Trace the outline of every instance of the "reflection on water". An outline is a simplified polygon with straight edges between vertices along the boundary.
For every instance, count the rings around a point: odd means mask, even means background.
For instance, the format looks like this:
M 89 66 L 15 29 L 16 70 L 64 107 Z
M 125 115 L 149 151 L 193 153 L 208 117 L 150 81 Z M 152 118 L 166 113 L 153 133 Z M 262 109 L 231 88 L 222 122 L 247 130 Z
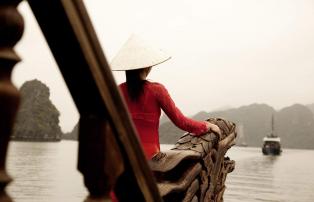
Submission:
M 284 149 L 282 155 L 277 157 L 263 156 L 260 148 L 246 148 L 234 147 L 227 154 L 231 159 L 236 160 L 236 169 L 228 175 L 226 185 L 227 187 L 224 198 L 226 202 L 254 202 L 261 201 L 284 202 L 314 202 L 314 163 L 312 159 L 314 155 L 314 151 L 308 150 L 290 150 Z M 8 169 L 10 174 L 15 178 L 8 188 L 8 191 L 16 202 L 79 202 L 83 200 L 88 193 L 84 187 L 81 174 L 76 170 L 77 156 L 77 142 L 67 141 L 63 141 L 60 143 L 45 143 L 11 142 L 10 144 L 8 162 Z M 170 147 L 166 145 L 162 145 L 163 149 Z

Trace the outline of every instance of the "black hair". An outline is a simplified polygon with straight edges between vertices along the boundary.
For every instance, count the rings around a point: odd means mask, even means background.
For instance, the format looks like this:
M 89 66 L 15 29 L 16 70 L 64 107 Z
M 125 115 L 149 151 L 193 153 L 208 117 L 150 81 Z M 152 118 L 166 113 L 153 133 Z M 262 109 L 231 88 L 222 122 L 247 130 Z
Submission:
M 145 69 L 136 69 L 134 70 L 128 70 L 126 71 L 126 75 L 127 91 L 129 95 L 131 101 L 137 101 L 142 93 L 143 93 L 144 86 L 146 82 L 146 80 L 141 79 L 141 75 L 144 70 Z

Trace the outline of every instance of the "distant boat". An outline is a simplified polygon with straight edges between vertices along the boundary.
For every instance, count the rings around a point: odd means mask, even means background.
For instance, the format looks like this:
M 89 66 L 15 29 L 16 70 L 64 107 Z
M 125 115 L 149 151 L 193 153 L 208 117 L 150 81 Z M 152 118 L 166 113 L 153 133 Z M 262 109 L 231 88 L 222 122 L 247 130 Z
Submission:
M 263 144 L 262 151 L 264 155 L 280 155 L 282 151 L 281 149 L 280 138 L 275 134 L 274 127 L 274 117 L 272 114 L 272 123 L 271 121 L 272 127 L 271 127 L 272 129 L 270 135 L 267 136 L 263 138 Z

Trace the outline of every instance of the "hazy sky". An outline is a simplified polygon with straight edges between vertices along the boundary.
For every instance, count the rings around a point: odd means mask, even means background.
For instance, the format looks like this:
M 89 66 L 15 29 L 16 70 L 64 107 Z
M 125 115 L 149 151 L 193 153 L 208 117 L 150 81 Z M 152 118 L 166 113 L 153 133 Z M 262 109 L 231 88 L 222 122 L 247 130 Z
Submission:
M 171 55 L 172 59 L 154 68 L 149 77 L 150 79 L 165 84 L 177 105 L 187 116 L 202 110 L 209 111 L 223 107 L 236 107 L 253 103 L 266 103 L 278 109 L 296 103 L 307 104 L 314 103 L 313 85 L 314 67 L 314 1 L 310 0 L 173 0 L 160 0 L 156 1 L 148 0 L 84 0 L 109 62 L 132 32 L 136 33 Z M 70 131 L 78 120 L 78 114 L 59 71 L 34 18 L 27 4 L 23 1 L 19 8 L 25 18 L 26 26 L 23 38 L 17 46 L 17 51 L 24 60 L 14 68 L 13 77 L 14 83 L 19 87 L 27 80 L 37 78 L 48 85 L 51 90 L 51 99 L 61 113 L 60 121 L 63 131 Z M 113 73 L 118 83 L 124 82 L 124 73 Z

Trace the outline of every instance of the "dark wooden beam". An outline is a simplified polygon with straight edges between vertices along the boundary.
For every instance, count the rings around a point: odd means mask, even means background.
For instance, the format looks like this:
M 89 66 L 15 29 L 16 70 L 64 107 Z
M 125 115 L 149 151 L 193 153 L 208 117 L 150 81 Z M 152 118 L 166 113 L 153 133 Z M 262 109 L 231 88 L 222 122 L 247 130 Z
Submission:
M 152 174 L 148 166 L 130 118 L 119 92 L 105 57 L 83 3 L 81 0 L 28 0 L 29 3 L 42 30 L 64 78 L 80 113 L 82 119 L 87 120 L 87 124 L 91 120 L 95 120 L 99 123 L 98 128 L 109 123 L 121 153 L 124 163 L 128 175 L 133 176 L 133 181 L 129 182 L 129 186 L 138 187 L 143 196 L 135 201 L 161 201 L 157 187 Z M 107 135 L 100 129 L 94 132 L 95 139 L 90 145 L 86 145 L 83 141 L 80 141 L 80 148 L 84 147 L 88 148 L 92 148 L 92 144 L 97 144 L 97 140 L 101 140 L 100 135 Z M 89 172 L 90 165 L 85 165 L 89 162 L 82 159 L 79 162 L 79 168 L 86 168 L 84 172 Z M 91 159 L 97 150 L 91 151 L 87 151 L 83 148 L 79 157 L 89 155 Z M 87 126 L 80 135 L 81 140 L 88 138 L 88 130 L 91 126 Z M 109 150 L 105 148 L 106 153 L 111 151 Z M 83 173 L 84 177 L 88 175 Z

